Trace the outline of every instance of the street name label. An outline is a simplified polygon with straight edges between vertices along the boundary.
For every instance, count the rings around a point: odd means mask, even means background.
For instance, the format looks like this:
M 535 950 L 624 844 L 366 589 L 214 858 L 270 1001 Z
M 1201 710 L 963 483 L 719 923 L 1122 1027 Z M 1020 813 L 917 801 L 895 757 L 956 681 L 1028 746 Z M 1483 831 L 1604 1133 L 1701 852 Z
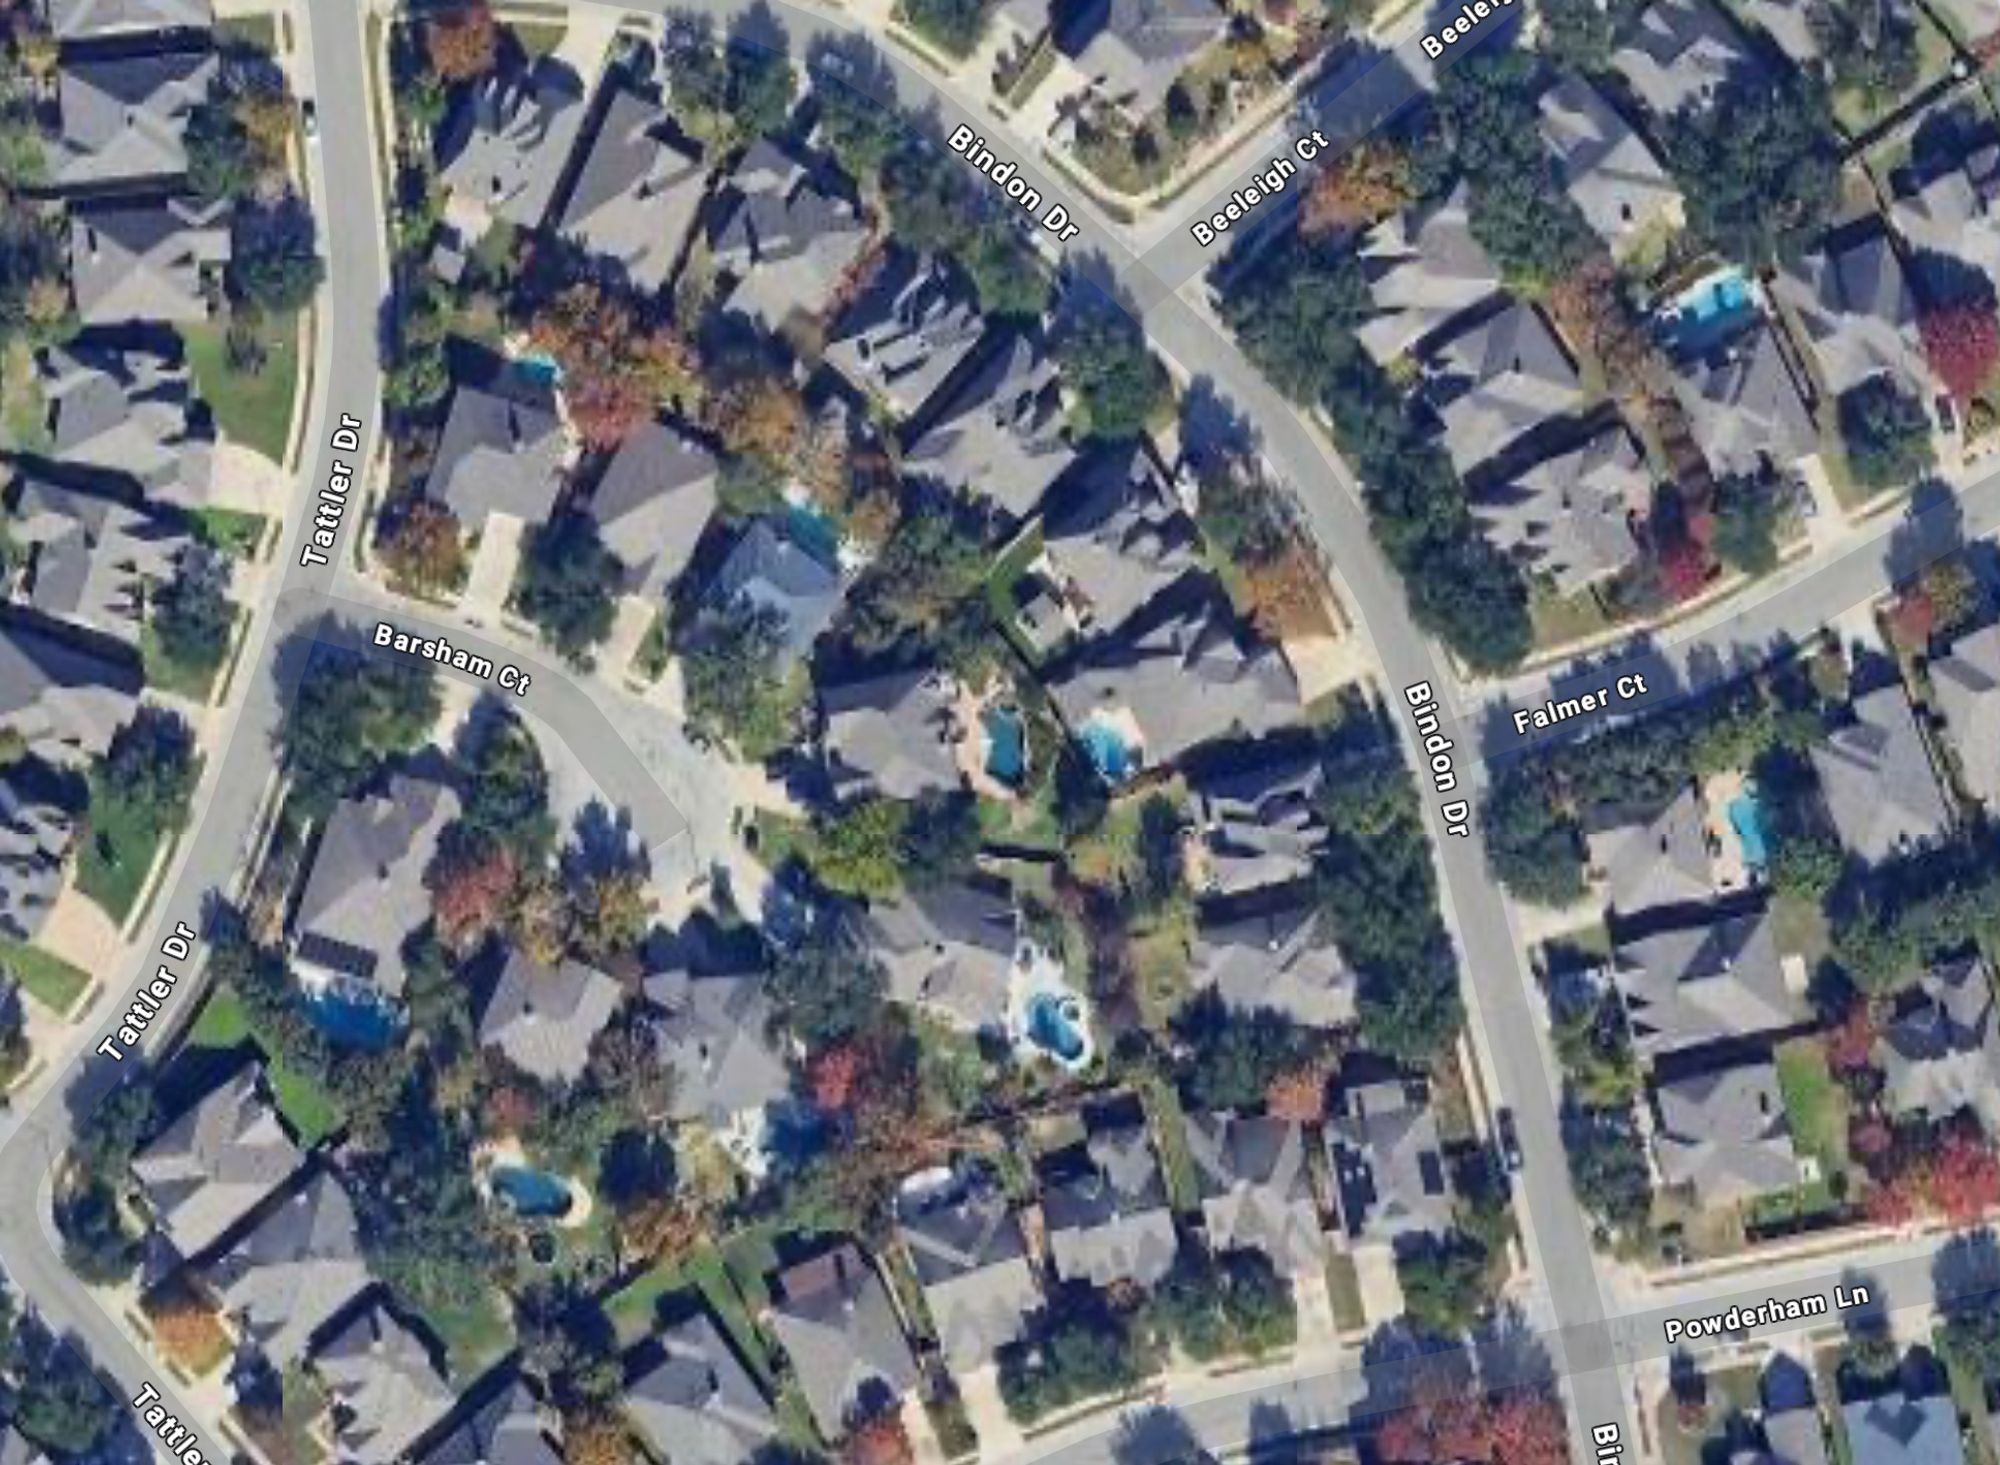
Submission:
M 1456 791 L 1457 779 L 1450 754 L 1455 744 L 1442 733 L 1441 709 L 1427 680 L 1405 687 L 1404 696 L 1412 709 L 1421 748 L 1428 758 L 1427 766 L 1436 789 L 1442 794 Z M 1461 798 L 1444 802 L 1440 808 L 1447 832 L 1456 837 L 1469 837 L 1470 802 Z
M 1059 203 L 1050 203 L 1044 211 L 1042 193 L 1019 176 L 1017 162 L 1001 159 L 988 144 L 969 124 L 959 124 L 947 138 L 947 145 L 980 172 L 1008 198 L 1055 236 L 1057 244 L 1069 242 L 1080 232 L 1080 226 L 1072 222 L 1066 208 Z
M 1189 227 L 1198 244 L 1206 248 L 1261 203 L 1283 191 L 1299 172 L 1298 165 L 1283 155 L 1274 158 L 1244 187 L 1233 190 L 1227 202 L 1207 218 L 1194 221 Z M 1300 161 L 1312 162 L 1333 147 L 1320 130 L 1316 129 L 1293 142 L 1292 149 Z
M 180 974 L 163 962 L 158 968 L 155 977 L 134 991 L 132 1002 L 112 1033 L 105 1036 L 94 1051 L 122 1063 L 128 1051 L 138 1047 L 149 1024 L 163 1009 L 165 1003 L 176 989 Z M 162 952 L 170 961 L 185 962 L 191 956 L 197 931 L 177 920 L 175 932 L 162 943 Z
M 1618 1423 L 1608 1423 L 1592 1427 L 1592 1438 L 1595 1458 L 1599 1465 L 1618 1465 L 1624 1451 Z
M 1511 717 L 1516 734 L 1525 736 L 1532 730 L 1546 730 L 1572 718 L 1604 710 L 1610 705 L 1614 691 L 1618 700 L 1631 700 L 1645 695 L 1649 690 L 1643 675 L 1628 674 L 1619 676 L 1615 683 L 1572 697 L 1549 701 L 1540 708 L 1516 710 Z
M 1421 37 L 1421 44 L 1426 54 L 1434 59 L 1444 56 L 1446 47 L 1470 36 L 1479 24 L 1512 4 L 1514 0 L 1474 0 L 1463 6 L 1457 18 L 1436 31 Z
M 372 641 L 373 645 L 497 682 L 500 687 L 523 696 L 531 684 L 531 675 L 510 664 L 499 667 L 490 659 L 453 646 L 441 636 L 423 637 L 401 631 L 385 620 L 375 626 Z
M 335 547 L 338 529 L 352 483 L 354 469 L 337 456 L 333 461 L 327 485 L 320 489 L 312 526 L 301 548 L 300 567 L 323 566 L 330 563 L 327 553 Z M 330 438 L 330 446 L 337 452 L 358 453 L 361 443 L 359 432 L 361 420 L 343 412 L 338 426 Z
M 166 1410 L 160 1391 L 148 1381 L 131 1401 L 131 1406 L 159 1439 L 169 1455 L 186 1465 L 207 1465 L 207 1458 L 196 1442 L 193 1430 Z
M 1833 1308 L 1850 1308 L 1870 1302 L 1870 1291 L 1865 1285 L 1850 1286 L 1836 1285 L 1830 1302 L 1825 1292 L 1781 1301 L 1773 1299 L 1748 1307 L 1732 1306 L 1726 1312 L 1682 1318 L 1669 1316 L 1663 1323 L 1666 1340 L 1671 1343 L 1685 1339 L 1710 1338 L 1746 1332 L 1755 1327 L 1825 1315 Z

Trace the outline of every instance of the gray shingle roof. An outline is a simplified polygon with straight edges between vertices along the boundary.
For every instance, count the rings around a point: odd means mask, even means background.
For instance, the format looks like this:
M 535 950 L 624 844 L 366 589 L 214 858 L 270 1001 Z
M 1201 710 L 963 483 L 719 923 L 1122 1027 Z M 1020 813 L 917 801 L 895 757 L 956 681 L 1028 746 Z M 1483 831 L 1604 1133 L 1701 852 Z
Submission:
M 1534 430 L 1582 405 L 1581 383 L 1572 362 L 1535 306 L 1517 300 L 1441 344 L 1427 364 L 1427 391 L 1442 425 L 1443 445 L 1461 475 L 1490 460 Z
M 1159 1167 L 1143 1123 L 1094 1125 L 1083 1148 L 1059 1157 L 1044 1174 L 1042 1204 L 1049 1249 L 1057 1275 L 1067 1280 L 1084 1279 L 1103 1287 L 1124 1279 L 1152 1287 L 1172 1269 L 1179 1245 Z
M 2000 286 L 2000 144 L 1989 142 L 1970 148 L 1953 166 L 1930 173 L 1895 200 L 1890 213 L 1896 227 L 1913 247 L 1960 259 L 1982 270 L 1992 282 Z
M 1647 143 L 1634 132 L 1595 88 L 1581 78 L 1570 76 L 1540 98 L 1541 136 L 1553 155 L 1558 179 L 1591 228 L 1613 248 L 1655 219 L 1680 206 L 1681 193 Z
M 1315 807 L 1324 776 L 1318 757 L 1307 755 L 1250 765 L 1195 780 L 1194 787 L 1210 892 L 1227 895 L 1306 878 L 1328 832 Z
M 205 205 L 189 196 L 152 203 L 109 203 L 73 206 L 70 211 L 70 256 L 72 287 L 80 320 L 86 325 L 110 325 L 133 321 L 200 322 L 209 316 L 209 305 L 203 286 L 205 272 L 228 261 L 231 252 L 228 199 Z
M 305 1159 L 260 1091 L 261 1067 L 252 1064 L 204 1097 L 135 1155 L 132 1167 L 160 1229 L 184 1257 L 204 1251 L 300 1167 Z
M 1936 965 L 1896 997 L 1891 1016 L 1881 1029 L 1876 1052 L 1890 1104 L 1899 1113 L 1919 1112 L 1937 1121 L 1946 1119 L 1970 1108 L 1992 1132 L 2000 1132 L 2000 1023 L 1996 1023 L 1992 975 L 1982 960 L 1967 956 Z
M 1199 531 L 1142 447 L 1134 444 L 1090 453 L 1053 491 L 1043 519 L 1044 554 L 1067 602 L 1076 607 L 1088 632 L 1111 632 L 1201 563 Z
M 48 407 L 53 454 L 66 465 L 118 473 L 136 482 L 150 499 L 186 509 L 205 504 L 211 475 L 211 443 L 196 435 L 191 417 L 196 401 L 191 377 L 186 368 L 148 351 L 75 343 L 43 352 L 37 366 Z
M 1329 935 L 1320 930 L 1317 911 L 1308 901 L 1263 914 L 1200 924 L 1191 947 L 1189 981 L 1196 990 L 1213 990 L 1228 1007 L 1240 1011 L 1274 1009 L 1302 1025 L 1317 1027 L 1339 1027 L 1354 1021 L 1356 980 Z
M 1841 1414 L 1854 1465 L 1966 1465 L 1955 1402 L 1948 1394 L 1910 1400 L 1900 1390 L 1868 1400 L 1842 1404 Z
M 802 158 L 767 138 L 753 143 L 728 179 L 724 210 L 711 240 L 715 265 L 735 281 L 721 303 L 776 330 L 795 310 L 814 317 L 827 309 L 866 246 L 868 233 L 844 187 L 821 158 Z
M 2000 737 L 1994 733 L 2000 726 L 2000 623 L 1957 638 L 1947 655 L 1932 661 L 1929 670 L 1936 709 L 1944 716 L 1943 739 L 1953 748 L 1966 792 L 2000 813 Z
M 1187 1140 L 1198 1183 L 1208 1245 L 1217 1250 L 1254 1249 L 1267 1255 L 1281 1274 L 1324 1271 L 1325 1261 L 1323 1234 L 1306 1164 L 1306 1150 L 1302 1125 L 1283 1119 L 1216 1114 L 1188 1114 L 1186 1121 Z
M 879 397 L 905 419 L 918 413 L 981 339 L 985 326 L 973 291 L 949 265 L 897 248 L 891 251 L 829 333 L 824 359 L 857 388 Z
M 111 659 L 22 624 L 0 624 L 0 730 L 19 734 L 34 752 L 64 763 L 104 752 L 116 730 L 135 712 L 142 681 L 137 663 Z
M 60 132 L 48 145 L 51 180 L 64 187 L 129 184 L 182 174 L 188 166 L 183 137 L 190 112 L 205 99 L 220 64 L 212 51 L 182 51 L 92 59 L 72 59 L 63 64 L 59 80 Z
M 940 1348 L 953 1371 L 963 1372 L 992 1364 L 1000 1347 L 1021 1337 L 1027 1317 L 1042 1305 L 1042 1295 L 1031 1265 L 1019 1221 L 999 1188 L 982 1177 L 958 1177 L 941 1192 L 906 1193 L 897 1206 L 900 1230 L 939 1334 Z
M 1358 338 L 1373 358 L 1384 364 L 1414 349 L 1453 318 L 1496 295 L 1502 284 L 1498 268 L 1470 232 L 1467 185 L 1460 183 L 1439 204 L 1415 204 L 1374 226 L 1363 237 L 1358 253 L 1365 267 L 1377 313 L 1357 330 Z
M 1614 52 L 1610 62 L 1652 112 L 1663 119 L 1686 106 L 1705 106 L 1725 83 L 1735 78 L 1753 79 L 1762 69 L 1732 25 L 1709 0 L 1658 0 L 1644 12 L 1635 31 Z
M 642 1346 L 625 1391 L 625 1413 L 656 1454 L 680 1465 L 740 1465 L 776 1439 L 779 1424 L 771 1407 L 722 1334 L 706 1314 L 696 1314 Z
M 109 36 L 180 29 L 207 29 L 213 20 L 209 0 L 47 0 L 47 10 L 52 30 L 62 40 L 98 39 Z
M 1825 1437 L 1825 1427 L 1818 1409 L 1809 1393 L 1801 1400 L 1779 1400 L 1768 1397 L 1768 1391 L 1762 1423 L 1769 1452 L 1778 1465 L 1827 1465 L 1828 1459 Z
M 1714 889 L 1702 807 L 1692 788 L 1684 789 L 1659 810 L 1625 810 L 1588 834 L 1589 866 L 1603 878 L 1609 903 L 1617 911 L 1628 913 L 1710 897 Z
M 1548 576 L 1560 593 L 1568 595 L 1627 566 L 1639 553 L 1631 528 L 1632 515 L 1650 512 L 1653 480 L 1638 445 L 1621 424 L 1612 424 L 1581 444 L 1492 482 L 1481 490 L 1471 508 L 1494 544 L 1521 562 L 1531 575 Z
M 1783 469 L 1819 451 L 1818 433 L 1798 382 L 1768 319 L 1762 319 L 1722 353 L 1678 367 L 1672 388 L 1690 422 L 1692 435 L 1715 475 L 1754 474 L 1767 464 Z
M 1419 1233 L 1445 1233 L 1452 1224 L 1453 1206 L 1447 1167 L 1440 1144 L 1434 1111 L 1411 1087 L 1398 1080 L 1382 1080 L 1341 1089 L 1327 1126 L 1327 1142 L 1342 1218 L 1350 1237 L 1390 1243 Z
M 647 978 L 644 993 L 662 1012 L 655 1025 L 661 1056 L 676 1072 L 675 1117 L 721 1124 L 738 1114 L 763 1109 L 788 1097 L 791 1079 L 782 1052 L 770 1037 L 771 1009 L 759 976 L 748 974 L 696 975 L 677 969 Z
M 1942 839 L 1949 832 L 1949 815 L 1912 711 L 1899 685 L 1893 683 L 1854 699 L 1852 709 L 1855 720 L 1810 749 L 1828 814 L 1844 846 L 1867 862 L 1877 862 Z
M 7 770 L 0 770 L 0 935 L 18 942 L 30 942 L 43 926 L 63 887 L 67 854 L 76 831 L 70 813 L 59 804 L 40 795 Z
M 920 668 L 823 689 L 821 697 L 825 720 L 824 745 L 832 780 L 842 797 L 866 792 L 907 801 L 930 791 L 957 789 L 962 781 L 954 744 L 956 689 L 942 673 Z
M 1066 420 L 1057 365 L 1037 338 L 1006 330 L 981 347 L 973 366 L 939 397 L 933 410 L 925 414 L 921 432 L 909 441 L 903 462 L 907 473 L 932 479 L 950 489 L 986 497 L 1012 517 L 1027 516 L 1075 458 L 1064 434 Z
M 1825 248 L 1815 250 L 1795 266 L 1782 266 L 1773 285 L 1778 296 L 1792 307 L 1816 356 L 1830 396 L 1837 398 L 1873 376 L 1887 372 L 1903 388 L 1921 394 L 1929 378 L 1917 325 L 1917 307 L 1905 271 L 1885 231 L 1874 230 L 1831 253 Z
M 601 541 L 626 566 L 625 593 L 656 601 L 685 569 L 716 506 L 716 459 L 704 447 L 658 422 L 648 422 L 629 435 L 614 454 L 583 510 L 597 524 Z
M 773 1278 L 773 1326 L 815 1420 L 826 1439 L 839 1439 L 858 1412 L 893 1411 L 920 1375 L 887 1291 L 856 1246 L 847 1244 L 790 1268 Z
M 386 1465 L 400 1457 L 452 1407 L 453 1395 L 422 1341 L 378 1305 L 361 1312 L 318 1350 L 313 1361 L 335 1411 L 334 1439 L 340 1459 L 358 1465 Z
M 887 970 L 889 996 L 895 1001 L 921 1007 L 951 1025 L 970 1030 L 998 1030 L 1005 1022 L 1008 990 L 1018 941 L 1018 915 L 1011 896 L 965 880 L 914 888 L 895 901 L 873 905 L 859 921 L 859 936 Z
M 1746 1038 L 1795 1026 L 1809 1016 L 1802 998 L 1788 989 L 1768 918 L 1760 912 L 1667 930 L 1616 948 L 1611 972 L 1626 1006 L 1635 1048 L 1644 1058 L 1728 1039 Z
M 1740 14 L 1763 30 L 1793 64 L 1810 67 L 1821 61 L 1822 52 L 1810 20 L 1814 7 L 1813 0 L 1737 0 Z
M 262 1215 L 247 1233 L 205 1270 L 225 1306 L 272 1363 L 280 1369 L 301 1359 L 313 1335 L 372 1282 L 361 1252 L 354 1209 L 346 1192 L 332 1175 L 321 1173 Z
M 1198 53 L 1227 34 L 1227 16 L 1208 0 L 1076 0 L 1058 9 L 1054 32 L 1055 45 L 1092 81 L 1099 95 L 1124 109 L 1133 119 L 1144 118 L 1161 106 L 1174 83 Z
M 592 1042 L 608 1023 L 623 999 L 623 990 L 616 979 L 581 962 L 567 959 L 556 966 L 546 966 L 518 949 L 511 953 L 481 1014 L 478 1033 L 482 1045 L 499 1049 L 513 1065 L 550 1085 L 579 1079 L 589 1059 Z
M 49 1457 L 31 1442 L 10 1422 L 0 1426 L 0 1465 L 45 1465 Z
M 482 235 L 489 219 L 498 219 L 524 229 L 540 225 L 585 115 L 581 83 L 568 67 L 546 55 L 525 72 L 496 72 L 478 83 L 458 104 L 435 139 L 441 179 L 452 196 L 448 214 L 468 235 Z
M 526 382 L 509 380 L 501 391 L 461 384 L 455 390 L 426 484 L 425 494 L 448 508 L 468 535 L 482 531 L 490 513 L 504 513 L 532 525 L 547 519 L 561 490 L 567 442 L 552 399 Z
M 545 1428 L 539 1403 L 525 1382 L 518 1377 L 461 1420 L 420 1457 L 424 1465 L 562 1465 L 562 1457 Z
M 297 964 L 370 983 L 388 997 L 400 996 L 406 978 L 400 948 L 408 935 L 430 917 L 430 900 L 422 880 L 443 831 L 460 813 L 456 792 L 428 779 L 396 775 L 383 796 L 343 800 L 329 816 L 295 916 Z
M 633 287 L 656 292 L 666 283 L 706 196 L 706 171 L 699 145 L 678 134 L 660 104 L 620 86 L 613 93 L 600 127 L 583 158 L 561 220 L 561 231 L 592 253 L 617 261 Z
M 1685 1077 L 1659 1085 L 1656 1092 L 1660 1122 L 1654 1136 L 1655 1152 L 1667 1183 L 1690 1185 L 1702 1206 L 1724 1206 L 1793 1186 L 1801 1179 L 1774 1064 L 1762 1059 Z
M 708 595 L 712 604 L 746 603 L 757 610 L 775 612 L 783 620 L 783 645 L 792 662 L 805 657 L 839 610 L 844 591 L 841 572 L 802 547 L 771 519 L 758 518 L 744 530 L 717 571 Z
M 23 479 L 6 531 L 29 555 L 25 599 L 37 611 L 137 644 L 143 624 L 144 610 L 153 589 L 171 581 L 194 540 L 176 524 L 105 497 L 34 479 Z

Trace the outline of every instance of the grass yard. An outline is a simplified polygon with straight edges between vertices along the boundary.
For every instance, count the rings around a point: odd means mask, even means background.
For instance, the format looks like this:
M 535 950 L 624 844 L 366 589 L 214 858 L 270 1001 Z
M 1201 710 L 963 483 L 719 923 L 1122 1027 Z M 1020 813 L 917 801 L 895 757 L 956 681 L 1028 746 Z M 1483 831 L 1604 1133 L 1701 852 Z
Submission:
M 1153 1074 L 1136 1081 L 1135 1087 L 1148 1118 L 1170 1205 L 1175 1211 L 1192 1212 L 1200 1209 L 1199 1181 L 1187 1143 L 1184 1110 L 1172 1084 Z
M 229 660 L 227 653 L 208 666 L 180 660 L 167 653 L 149 625 L 141 630 L 140 647 L 146 683 L 151 688 L 178 696 L 205 706 L 214 695 L 217 681 Z
M 559 22 L 516 22 L 509 27 L 524 53 L 532 60 L 552 53 L 560 48 L 566 35 L 566 25 Z
M 1921 7 L 1911 7 L 1907 13 L 1916 26 L 1917 81 L 1903 97 L 1872 99 L 1854 89 L 1838 89 L 1832 95 L 1832 108 L 1836 122 L 1851 135 L 1863 133 L 1893 113 L 1906 100 L 1948 73 L 1955 58 L 1954 44 Z
M 1830 924 L 1823 910 L 1816 904 L 1793 895 L 1779 893 L 1772 897 L 1771 908 L 1773 935 L 1781 954 L 1801 956 L 1810 971 L 1831 953 Z
M 90 986 L 90 975 L 56 956 L 31 945 L 0 937 L 0 964 L 39 1005 L 59 1016 L 66 1016 Z
M 120 799 L 92 791 L 88 834 L 78 849 L 76 888 L 103 908 L 121 928 L 136 904 L 143 885 L 168 832 L 155 826 L 144 813 Z
M 1847 1139 L 1849 1115 L 1847 1091 L 1831 1076 L 1824 1047 L 1817 1038 L 1808 1036 L 1792 1039 L 1778 1046 L 1775 1057 L 1778 1078 L 1796 1148 L 1818 1159 L 1823 1179 L 1846 1171 L 1850 1162 Z
M 704 1244 L 678 1262 L 653 1267 L 608 1299 L 604 1308 L 622 1348 L 631 1346 L 655 1330 L 663 1303 L 677 1294 L 694 1294 L 725 1331 L 747 1365 L 767 1389 L 776 1373 L 771 1355 L 755 1325 L 750 1308 L 721 1251 L 712 1244 Z
M 247 45 L 268 55 L 275 55 L 279 46 L 275 16 L 268 14 L 255 14 L 222 18 L 216 21 L 214 29 L 221 38 Z
M 1536 650 L 1551 649 L 1596 636 L 1612 628 L 1617 623 L 1605 611 L 1596 592 L 1587 586 L 1564 597 L 1545 585 L 1531 583 L 1529 609 Z
M 1713 1448 L 1720 1446 L 1726 1435 L 1730 1421 L 1759 1405 L 1759 1370 L 1754 1364 L 1712 1371 L 1706 1375 L 1706 1407 L 1700 1420 L 1684 1424 L 1678 1404 L 1670 1390 L 1663 1395 L 1657 1407 L 1656 1424 L 1664 1465 L 1706 1465 Z M 1723 1454 L 1719 1447 L 1713 1453 Z
M 262 515 L 242 511 L 211 507 L 189 510 L 188 517 L 197 538 L 214 549 L 240 561 L 254 558 L 266 532 L 269 521 Z
M 302 1147 L 312 1148 L 343 1127 L 345 1114 L 333 1097 L 315 1080 L 280 1061 L 268 1063 L 267 1075 L 279 1110 L 295 1132 Z M 185 1038 L 185 1047 L 228 1051 L 254 1041 L 246 1010 L 235 992 L 226 986 L 214 989 Z
M 267 355 L 262 370 L 252 373 L 237 370 L 228 360 L 226 321 L 214 320 L 179 327 L 199 395 L 207 402 L 222 435 L 282 464 L 289 443 L 298 370 L 297 319 L 295 313 L 268 317 L 258 327 L 257 336 Z
M 1031 666 L 1039 665 L 1042 658 L 1028 642 L 1019 629 L 1020 606 L 1014 594 L 1014 587 L 1031 565 L 1043 552 L 1044 540 L 1038 521 L 1024 531 L 996 559 L 987 579 L 987 595 L 995 622 Z
M 1326 1271 L 1330 1302 L 1336 1324 L 1342 1331 L 1358 1331 L 1368 1325 L 1356 1268 L 1351 1256 L 1343 1251 L 1330 1254 Z
M 1171 902 L 1158 916 L 1132 928 L 1128 948 L 1135 994 L 1142 1022 L 1153 1032 L 1164 1032 L 1189 995 L 1189 973 L 1194 911 L 1190 901 Z
M 461 1384 L 479 1375 L 514 1348 L 515 1335 L 505 1298 L 496 1287 L 476 1304 L 461 1308 L 430 1310 L 422 1316 L 446 1347 L 448 1368 L 453 1380 Z
M 45 453 L 51 445 L 46 413 L 46 402 L 34 365 L 32 351 L 26 342 L 17 340 L 9 344 L 0 362 L 0 449 L 31 453 Z

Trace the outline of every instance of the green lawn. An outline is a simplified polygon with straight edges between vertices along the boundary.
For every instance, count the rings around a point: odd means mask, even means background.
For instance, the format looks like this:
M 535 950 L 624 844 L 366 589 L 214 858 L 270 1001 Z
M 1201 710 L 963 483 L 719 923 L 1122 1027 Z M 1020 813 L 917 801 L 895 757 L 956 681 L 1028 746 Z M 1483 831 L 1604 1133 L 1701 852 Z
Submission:
M 1773 934 L 1781 954 L 1801 956 L 1810 971 L 1831 953 L 1831 928 L 1825 913 L 1817 904 L 1794 895 L 1773 894 L 1770 906 Z
M 1357 1271 L 1351 1256 L 1343 1251 L 1333 1253 L 1328 1260 L 1327 1277 L 1331 1306 L 1336 1325 L 1344 1331 L 1356 1331 L 1367 1326 L 1367 1321 Z
M 295 313 L 266 317 L 256 332 L 267 356 L 261 369 L 253 374 L 236 370 L 229 363 L 226 342 L 227 323 L 219 319 L 179 327 L 199 395 L 208 403 L 219 430 L 226 436 L 282 464 L 289 442 L 298 369 L 297 320 Z
M 268 1075 L 279 1110 L 298 1136 L 300 1145 L 311 1148 L 339 1129 L 346 1118 L 334 1099 L 316 1081 L 279 1061 L 268 1064 Z M 214 989 L 185 1039 L 187 1047 L 230 1050 L 253 1040 L 247 1014 L 237 994 L 227 986 Z
M 100 905 L 121 928 L 130 914 L 167 832 L 155 826 L 146 815 L 123 800 L 94 792 L 89 811 L 89 831 L 79 847 L 76 886 L 82 893 Z
M 35 369 L 31 350 L 26 342 L 18 340 L 9 344 L 0 362 L 0 449 L 33 453 L 45 453 L 50 445 L 45 398 Z
M 227 653 L 208 666 L 180 660 L 167 653 L 149 625 L 141 631 L 140 648 L 146 682 L 149 687 L 179 696 L 205 706 L 214 694 L 217 680 L 228 661 Z
M 606 1301 L 605 1309 L 622 1347 L 630 1347 L 655 1329 L 663 1300 L 677 1293 L 697 1294 L 708 1311 L 729 1335 L 740 1356 L 767 1388 L 775 1372 L 772 1358 L 752 1318 L 751 1311 L 720 1250 L 712 1244 L 704 1244 L 677 1263 L 654 1266 Z
M 510 28 L 522 49 L 530 58 L 537 58 L 552 53 L 560 47 L 566 35 L 566 26 L 562 23 L 516 22 Z
M 1551 649 L 1601 634 L 1616 623 L 1605 611 L 1596 591 L 1588 586 L 1564 597 L 1545 585 L 1531 584 L 1529 608 L 1536 649 Z
M 1811 1036 L 1789 1040 L 1778 1047 L 1775 1057 L 1778 1078 L 1796 1149 L 1819 1159 L 1822 1176 L 1828 1179 L 1848 1168 L 1848 1097 L 1845 1089 L 1831 1076 L 1823 1044 Z
M 1149 1074 L 1136 1085 L 1160 1159 L 1162 1174 L 1170 1205 L 1178 1212 L 1193 1212 L 1200 1208 L 1199 1182 L 1188 1147 L 1184 1112 L 1179 1097 L 1171 1083 Z
M 461 1384 L 479 1375 L 513 1348 L 515 1335 L 505 1297 L 496 1287 L 478 1302 L 463 1308 L 427 1310 L 422 1316 L 445 1346 L 449 1371 L 453 1380 Z
M 0 963 L 31 997 L 58 1016 L 66 1016 L 90 985 L 90 975 L 38 947 L 0 937 Z
M 276 55 L 278 38 L 275 18 L 270 13 L 222 18 L 216 21 L 214 29 L 222 38 L 243 43 L 268 55 Z
M 197 537 L 212 548 L 239 560 L 248 560 L 254 557 L 267 529 L 268 521 L 264 516 L 242 511 L 211 507 L 189 510 L 188 516 Z

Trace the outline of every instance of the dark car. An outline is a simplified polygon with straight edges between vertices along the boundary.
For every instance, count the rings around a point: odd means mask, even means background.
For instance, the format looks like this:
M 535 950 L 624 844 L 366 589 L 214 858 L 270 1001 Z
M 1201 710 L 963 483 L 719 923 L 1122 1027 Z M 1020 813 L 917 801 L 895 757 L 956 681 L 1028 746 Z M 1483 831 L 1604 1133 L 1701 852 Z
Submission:
M 1524 1159 L 1514 1115 L 1512 1109 L 1503 1107 L 1496 1112 L 1496 1138 L 1503 1159 L 1509 1171 L 1517 1171 L 1523 1167 Z

